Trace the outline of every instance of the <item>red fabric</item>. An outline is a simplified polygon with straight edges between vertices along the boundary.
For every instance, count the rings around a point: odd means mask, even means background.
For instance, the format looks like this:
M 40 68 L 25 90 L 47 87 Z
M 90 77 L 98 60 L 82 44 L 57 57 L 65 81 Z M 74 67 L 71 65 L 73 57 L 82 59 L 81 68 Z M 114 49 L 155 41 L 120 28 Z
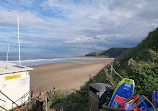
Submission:
M 126 99 L 117 95 L 116 96 L 114 101 L 120 104 L 124 102 Z

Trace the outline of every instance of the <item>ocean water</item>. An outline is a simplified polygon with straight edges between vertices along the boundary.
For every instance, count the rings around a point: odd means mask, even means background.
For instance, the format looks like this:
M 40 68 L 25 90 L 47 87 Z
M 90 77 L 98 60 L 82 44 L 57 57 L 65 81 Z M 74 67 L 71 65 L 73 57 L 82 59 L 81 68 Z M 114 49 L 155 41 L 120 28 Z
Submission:
M 60 56 L 56 56 L 51 54 L 22 54 L 21 57 L 21 64 L 24 66 L 30 66 L 41 65 L 54 63 L 65 62 L 69 62 L 81 64 L 88 64 L 93 63 L 95 62 L 90 62 L 78 61 L 74 61 L 74 59 L 105 59 L 105 58 L 89 57 L 82 57 L 68 56 L 64 57 Z M 18 54 L 16 53 L 11 53 L 10 55 L 9 53 L 8 61 L 12 63 L 19 64 L 18 58 Z M 0 53 L 0 61 L 6 61 L 6 54 L 4 53 Z

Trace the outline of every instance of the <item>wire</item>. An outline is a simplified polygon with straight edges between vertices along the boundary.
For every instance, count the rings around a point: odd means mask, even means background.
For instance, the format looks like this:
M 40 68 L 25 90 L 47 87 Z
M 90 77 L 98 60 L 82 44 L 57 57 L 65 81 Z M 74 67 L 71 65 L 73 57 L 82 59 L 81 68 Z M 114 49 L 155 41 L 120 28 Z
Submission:
M 156 110 L 155 107 L 152 103 L 146 96 L 142 95 L 152 106 L 154 109 L 154 111 L 156 111 L 158 108 Z

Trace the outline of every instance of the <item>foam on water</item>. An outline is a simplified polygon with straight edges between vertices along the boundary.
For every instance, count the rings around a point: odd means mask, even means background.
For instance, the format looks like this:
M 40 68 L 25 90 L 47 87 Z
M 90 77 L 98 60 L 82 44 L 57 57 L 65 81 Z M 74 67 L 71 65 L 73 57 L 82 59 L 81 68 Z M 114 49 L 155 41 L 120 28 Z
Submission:
M 45 59 L 36 59 L 26 60 L 22 60 L 21 63 L 23 66 L 30 66 L 41 65 L 54 63 L 63 62 L 69 62 L 83 64 L 88 64 L 93 63 L 95 62 L 91 62 L 79 61 L 72 61 L 75 59 L 105 59 L 107 58 L 102 58 L 88 57 L 70 57 L 68 58 L 59 58 Z M 11 61 L 9 62 L 17 64 L 20 62 L 18 61 Z

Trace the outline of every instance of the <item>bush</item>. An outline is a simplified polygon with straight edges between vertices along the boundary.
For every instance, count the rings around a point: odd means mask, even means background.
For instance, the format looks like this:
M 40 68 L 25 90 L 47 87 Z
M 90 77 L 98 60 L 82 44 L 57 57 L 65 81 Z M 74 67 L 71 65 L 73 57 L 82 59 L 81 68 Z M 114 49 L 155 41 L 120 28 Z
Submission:
M 145 95 L 151 95 L 154 90 L 158 90 L 158 64 L 154 64 L 150 62 L 143 62 L 145 63 L 140 63 L 136 65 L 129 67 L 127 71 L 128 73 L 129 78 L 133 79 L 135 82 L 136 83 L 135 88 L 135 93 Z

